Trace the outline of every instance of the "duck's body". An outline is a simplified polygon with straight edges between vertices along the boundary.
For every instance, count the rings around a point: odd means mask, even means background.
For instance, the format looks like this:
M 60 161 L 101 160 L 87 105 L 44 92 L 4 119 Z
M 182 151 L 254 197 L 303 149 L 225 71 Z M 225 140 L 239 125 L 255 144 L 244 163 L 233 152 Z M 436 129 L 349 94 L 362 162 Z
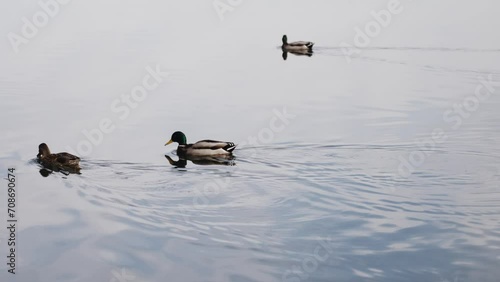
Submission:
M 219 141 L 211 140 L 202 140 L 193 144 L 189 144 L 181 145 L 180 143 L 177 149 L 177 154 L 180 156 L 184 155 L 190 157 L 205 156 L 209 156 L 226 155 L 231 154 L 236 147 L 234 143 L 230 142 Z
M 48 168 L 54 170 L 59 170 L 76 171 L 80 170 L 79 161 L 80 163 L 80 158 L 71 154 L 65 152 L 52 154 L 46 144 L 43 143 L 39 145 L 39 152 L 37 155 L 37 159 L 39 163 Z
M 292 52 L 298 52 L 303 51 L 301 52 L 307 51 L 312 52 L 312 50 L 314 43 L 309 41 L 299 41 L 288 43 L 287 36 L 283 34 L 282 41 L 282 50 Z
M 187 144 L 187 140 L 185 134 L 179 131 L 175 131 L 172 135 L 171 139 L 165 145 L 175 142 L 179 144 L 177 150 L 177 155 L 181 157 L 185 157 L 192 158 L 208 156 L 216 156 L 231 155 L 236 146 L 233 142 L 218 141 L 212 140 L 202 140 L 197 142 L 193 144 Z

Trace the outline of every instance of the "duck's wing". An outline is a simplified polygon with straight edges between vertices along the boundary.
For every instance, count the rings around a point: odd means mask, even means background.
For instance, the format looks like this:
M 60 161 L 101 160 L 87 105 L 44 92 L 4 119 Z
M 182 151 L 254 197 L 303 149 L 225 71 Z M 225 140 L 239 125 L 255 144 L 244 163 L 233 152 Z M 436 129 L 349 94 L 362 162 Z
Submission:
M 58 163 L 71 165 L 78 164 L 80 160 L 80 158 L 71 154 L 67 153 L 63 152 L 65 153 L 61 153 L 55 154 L 56 158 L 56 160 Z
M 234 150 L 236 146 L 233 142 L 218 141 L 212 140 L 202 140 L 195 143 L 190 146 L 189 145 L 190 149 L 197 150 L 207 149 L 214 150 L 222 149 L 228 152 L 230 152 Z
M 307 41 L 295 41 L 297 42 L 292 42 L 287 45 L 292 46 L 304 46 L 311 47 L 315 44 L 313 42 Z

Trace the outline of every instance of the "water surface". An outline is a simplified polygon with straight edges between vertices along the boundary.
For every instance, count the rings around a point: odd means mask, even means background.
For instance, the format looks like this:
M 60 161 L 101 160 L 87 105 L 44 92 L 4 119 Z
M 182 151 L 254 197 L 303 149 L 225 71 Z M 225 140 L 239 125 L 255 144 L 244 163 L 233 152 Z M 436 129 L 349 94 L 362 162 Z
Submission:
M 0 264 L 1 281 L 165 281 L 254 281 L 497 281 L 500 256 L 500 192 L 499 108 L 500 42 L 492 34 L 498 24 L 493 1 L 426 3 L 403 3 L 405 10 L 355 57 L 347 59 L 340 42 L 352 43 L 356 26 L 362 27 L 373 19 L 369 12 L 384 9 L 388 2 L 319 1 L 312 6 L 301 1 L 245 1 L 220 18 L 211 3 L 155 3 L 75 1 L 68 4 L 16 54 L 7 40 L 1 44 L 3 65 L 0 69 L 1 129 L 0 172 L 15 166 L 18 183 L 17 275 L 8 274 L 5 262 Z M 162 146 L 176 129 L 184 131 L 191 142 L 206 138 L 226 140 L 240 144 L 231 163 L 204 165 L 188 162 L 184 168 L 171 166 L 165 155 L 177 160 L 174 146 Z M 40 142 L 45 142 L 55 151 L 69 151 L 82 157 L 81 175 L 53 173 L 43 178 L 34 159 Z M 10 13 L 2 18 L 2 35 L 21 30 L 23 16 L 30 17 L 40 9 L 36 3 L 7 4 Z M 142 100 L 120 111 L 115 107 L 128 105 L 122 100 L 156 68 L 166 73 Z M 292 40 L 312 40 L 317 43 L 313 57 L 289 55 L 284 62 L 279 45 L 284 32 Z M 113 130 L 109 133 L 96 133 L 102 120 L 110 120 Z M 7 232 L 0 232 L 0 255 L 5 261 Z M 483 83 L 483 97 L 474 102 L 476 88 Z M 465 103 L 462 114 L 454 106 Z

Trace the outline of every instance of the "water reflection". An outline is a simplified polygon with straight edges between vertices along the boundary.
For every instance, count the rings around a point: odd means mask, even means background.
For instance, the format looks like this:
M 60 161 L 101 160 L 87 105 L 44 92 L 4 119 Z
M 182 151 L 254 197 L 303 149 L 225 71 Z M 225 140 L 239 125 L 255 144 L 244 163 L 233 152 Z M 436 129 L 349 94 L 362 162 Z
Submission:
M 300 56 L 306 56 L 311 57 L 313 55 L 313 51 L 311 50 L 304 50 L 292 51 L 288 51 L 283 49 L 282 56 L 283 60 L 287 60 L 288 56 L 288 53 L 295 54 L 293 55 Z
M 47 177 L 54 172 L 58 172 L 63 174 L 67 176 L 71 174 L 81 174 L 80 169 L 81 168 L 66 168 L 62 169 L 56 166 L 52 166 L 44 163 L 38 162 L 38 164 L 42 167 L 39 171 L 40 175 L 44 177 Z
M 44 177 L 50 176 L 49 175 L 53 172 L 44 168 L 43 168 L 39 170 L 40 175 L 42 175 Z
M 201 157 L 193 158 L 185 157 L 183 158 L 179 157 L 178 161 L 173 160 L 170 156 L 166 155 L 165 156 L 166 158 L 171 165 L 178 168 L 183 168 L 187 166 L 188 160 L 197 165 L 215 165 L 234 166 L 235 164 L 234 160 L 234 156 L 230 156 L 210 157 Z

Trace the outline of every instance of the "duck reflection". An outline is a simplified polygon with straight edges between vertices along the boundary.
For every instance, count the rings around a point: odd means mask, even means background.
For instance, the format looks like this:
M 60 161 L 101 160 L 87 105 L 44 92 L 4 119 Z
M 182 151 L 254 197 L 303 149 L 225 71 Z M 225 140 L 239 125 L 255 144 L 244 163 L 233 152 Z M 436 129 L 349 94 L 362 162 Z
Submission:
M 58 167 L 52 166 L 45 164 L 41 164 L 42 168 L 39 171 L 40 175 L 44 176 L 42 177 L 47 177 L 54 172 L 58 172 L 63 174 L 66 176 L 68 176 L 70 174 L 81 174 L 80 169 L 70 169 L 68 168 L 62 169 Z
M 287 60 L 288 54 L 289 53 L 293 54 L 297 56 L 306 56 L 310 57 L 313 55 L 313 51 L 311 50 L 302 50 L 288 51 L 283 49 L 282 56 L 283 60 Z
M 39 173 L 44 177 L 45 177 L 49 176 L 52 172 L 53 171 L 43 168 L 39 170 Z
M 235 165 L 234 158 L 234 156 L 230 155 L 231 156 L 205 157 L 187 158 L 185 157 L 181 158 L 181 157 L 176 161 L 171 158 L 170 156 L 166 155 L 165 156 L 165 157 L 171 165 L 179 168 L 183 168 L 187 166 L 188 160 L 197 165 L 220 165 L 231 166 Z

